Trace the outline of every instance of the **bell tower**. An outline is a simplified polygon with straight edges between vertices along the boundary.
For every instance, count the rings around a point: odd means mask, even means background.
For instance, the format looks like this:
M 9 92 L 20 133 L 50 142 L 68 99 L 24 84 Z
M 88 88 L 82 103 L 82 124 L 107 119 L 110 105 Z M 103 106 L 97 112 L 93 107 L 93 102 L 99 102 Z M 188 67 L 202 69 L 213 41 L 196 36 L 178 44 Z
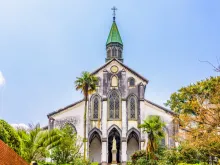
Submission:
M 115 7 L 112 8 L 113 12 L 113 22 L 111 28 L 106 44 L 106 52 L 107 56 L 106 61 L 107 62 L 112 59 L 115 58 L 122 62 L 123 62 L 123 44 L 120 34 L 118 30 L 117 25 L 115 19 L 116 19 L 115 15 L 116 17 L 115 11 L 118 9 Z

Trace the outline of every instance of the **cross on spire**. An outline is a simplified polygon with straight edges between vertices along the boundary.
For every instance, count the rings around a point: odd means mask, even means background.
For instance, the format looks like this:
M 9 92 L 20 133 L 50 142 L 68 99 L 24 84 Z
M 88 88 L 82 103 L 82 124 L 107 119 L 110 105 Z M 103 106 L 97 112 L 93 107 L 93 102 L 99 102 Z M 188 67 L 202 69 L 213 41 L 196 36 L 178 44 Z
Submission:
M 113 8 L 110 10 L 113 10 L 113 21 L 115 22 L 116 11 L 117 9 L 114 5 Z

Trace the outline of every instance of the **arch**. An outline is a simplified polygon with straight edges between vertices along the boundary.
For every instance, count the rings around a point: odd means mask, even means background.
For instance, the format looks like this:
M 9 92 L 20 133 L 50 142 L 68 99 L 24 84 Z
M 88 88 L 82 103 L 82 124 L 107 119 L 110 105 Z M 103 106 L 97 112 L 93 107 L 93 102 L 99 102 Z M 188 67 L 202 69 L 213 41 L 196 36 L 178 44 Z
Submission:
M 127 103 L 128 115 L 128 119 L 133 120 L 137 120 L 138 116 L 138 99 L 136 95 L 132 94 L 128 96 L 127 99 Z
M 89 132 L 88 137 L 88 138 L 90 142 L 92 135 L 96 132 L 99 136 L 101 141 L 102 134 L 101 130 L 95 127 Z
M 140 133 L 137 129 L 133 128 L 131 128 L 127 133 L 127 160 L 130 160 L 131 155 L 136 151 L 140 149 Z
M 77 135 L 77 130 L 75 126 L 70 122 L 67 122 L 63 124 L 60 128 L 62 129 L 66 126 L 68 125 L 72 127 L 73 129 L 72 133 L 76 133 Z
M 91 106 L 91 118 L 92 120 L 96 120 L 100 119 L 100 115 L 101 103 L 101 99 L 100 95 L 96 94 L 94 96 L 93 94 L 90 100 Z
M 110 58 L 111 56 L 111 49 L 108 49 L 107 52 L 107 57 Z
M 109 132 L 110 133 L 112 129 L 116 129 L 119 133 L 121 137 L 122 134 L 122 130 L 115 124 L 114 124 L 110 126 L 107 131 L 107 132 L 109 136 Z
M 100 154 L 102 149 L 101 138 L 101 131 L 99 129 L 95 128 L 93 128 L 89 133 L 89 158 L 91 162 L 97 162 L 101 163 L 101 154 Z
M 119 90 L 113 90 L 109 93 L 108 98 L 108 119 L 113 120 L 120 120 L 121 118 L 121 97 L 118 91 Z
M 118 58 L 122 58 L 122 50 L 120 49 L 118 49 Z
M 169 148 L 169 131 L 167 127 L 165 127 L 167 126 L 163 127 L 164 134 L 165 136 L 164 137 L 161 141 L 161 145 L 164 146 L 168 146 Z
M 135 132 L 138 136 L 140 140 L 140 131 L 133 127 L 131 128 L 127 131 L 127 137 L 128 139 L 129 134 L 133 132 Z
M 114 47 L 113 46 L 112 53 L 112 57 L 114 57 L 112 58 L 117 57 L 117 49 Z
M 133 77 L 129 77 L 131 78 L 128 78 L 128 86 L 131 87 L 135 86 L 135 79 Z
M 118 77 L 115 75 L 114 74 L 111 78 L 111 86 L 114 87 L 118 87 Z
M 113 125 L 109 128 L 107 132 L 108 132 L 108 144 L 107 142 L 108 148 L 107 146 L 108 152 L 108 163 L 112 163 L 112 152 L 113 138 L 115 138 L 116 142 L 116 146 L 117 152 L 116 157 L 117 163 L 120 163 L 121 161 L 121 136 L 122 132 L 120 128 L 116 125 L 115 124 Z

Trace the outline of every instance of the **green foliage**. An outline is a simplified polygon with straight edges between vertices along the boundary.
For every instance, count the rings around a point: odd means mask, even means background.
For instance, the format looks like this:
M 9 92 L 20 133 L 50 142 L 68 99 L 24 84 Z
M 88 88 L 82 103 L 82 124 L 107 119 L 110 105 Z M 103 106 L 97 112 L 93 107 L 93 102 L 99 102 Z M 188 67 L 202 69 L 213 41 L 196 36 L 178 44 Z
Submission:
M 161 120 L 159 116 L 152 116 L 154 115 L 147 117 L 143 122 L 143 124 L 140 124 L 139 127 L 143 129 L 143 132 L 148 134 L 148 141 L 147 145 L 146 152 L 148 155 L 150 159 L 156 159 L 156 157 L 155 153 L 159 146 L 159 141 L 164 137 L 164 133 L 163 128 L 165 125 L 165 123 Z
M 99 163 L 97 162 L 93 162 L 89 165 L 99 165 Z
M 95 92 L 96 88 L 96 85 L 98 81 L 98 78 L 88 72 L 82 72 L 82 73 L 81 77 L 77 77 L 76 82 L 75 80 L 75 84 L 76 90 L 81 90 L 82 94 L 83 93 L 85 101 L 84 114 L 84 141 L 83 139 L 84 143 L 84 160 L 86 160 L 86 127 L 87 123 L 86 125 L 87 113 L 87 105 L 88 95 L 94 92 Z
M 51 149 L 56 146 L 60 143 L 61 135 L 59 130 L 55 129 L 51 130 L 52 131 L 46 130 L 41 130 L 40 125 L 38 124 L 36 125 L 29 126 L 31 127 L 27 130 L 22 129 L 18 129 L 17 131 L 22 143 L 22 153 L 21 155 L 27 162 L 36 161 L 42 160 L 43 158 L 47 157 L 49 153 L 48 150 Z
M 76 158 L 80 158 L 81 156 L 79 152 L 82 145 L 81 140 L 78 138 L 73 129 L 73 127 L 67 124 L 64 128 L 61 129 L 62 133 L 61 141 L 60 144 L 53 149 L 52 148 L 52 152 L 51 156 L 52 160 L 56 162 L 57 164 L 68 163 L 73 163 Z M 78 159 L 77 160 L 78 162 Z
M 149 163 L 146 158 L 146 157 L 143 158 L 142 156 L 142 158 L 138 159 L 136 163 L 136 164 L 140 165 L 144 165 L 149 164 Z M 153 165 L 153 164 L 152 163 L 152 165 Z
M 140 150 L 135 152 L 131 155 L 131 157 L 132 163 L 135 164 L 136 164 L 137 160 L 141 158 L 146 158 L 146 151 L 144 150 Z
M 5 121 L 4 120 L 0 120 L 0 140 L 1 140 L 9 146 L 16 152 L 19 154 L 21 154 L 21 141 L 15 129 L 9 124 Z

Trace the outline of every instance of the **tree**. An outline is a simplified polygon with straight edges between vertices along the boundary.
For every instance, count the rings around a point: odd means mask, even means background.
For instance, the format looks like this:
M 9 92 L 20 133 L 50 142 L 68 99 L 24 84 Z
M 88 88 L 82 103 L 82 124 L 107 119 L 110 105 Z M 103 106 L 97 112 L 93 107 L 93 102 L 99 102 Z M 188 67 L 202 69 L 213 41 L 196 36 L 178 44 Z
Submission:
M 21 155 L 21 141 L 15 129 L 9 124 L 5 121 L 4 120 L 0 120 L 0 140 L 1 140 L 14 150 L 16 152 L 20 155 Z
M 58 164 L 73 163 L 74 160 L 76 160 L 76 158 L 80 158 L 81 156 L 81 154 L 79 152 L 82 146 L 82 144 L 79 138 L 74 131 L 75 131 L 71 125 L 67 124 L 66 125 L 65 127 L 61 129 L 62 132 L 61 143 L 53 149 L 52 150 L 51 158 Z
M 210 77 L 210 78 L 182 88 L 177 92 L 173 93 L 167 103 L 175 112 L 179 113 L 178 119 L 180 123 L 180 128 L 185 131 L 181 134 L 179 139 L 181 143 L 181 141 L 186 141 L 188 147 L 194 147 L 204 156 L 208 159 L 211 157 L 216 157 L 220 158 L 220 76 L 215 77 Z
M 75 84 L 76 90 L 81 90 L 82 94 L 83 92 L 85 102 L 84 115 L 84 140 L 83 138 L 84 146 L 84 161 L 86 158 L 86 141 L 87 143 L 86 134 L 86 127 L 87 123 L 86 125 L 87 113 L 87 107 L 88 95 L 92 93 L 96 90 L 96 85 L 98 81 L 98 78 L 88 72 L 82 72 L 82 73 L 81 77 L 77 77 L 77 81 L 76 79 Z
M 60 131 L 56 129 L 50 130 L 43 130 L 41 129 L 39 124 L 35 125 L 30 125 L 28 130 L 22 129 L 21 128 L 17 130 L 18 134 L 21 139 L 22 145 L 22 155 L 21 155 L 25 160 L 29 162 L 34 161 L 38 161 L 43 159 L 47 157 L 48 151 L 59 144 L 61 139 L 61 135 Z
M 156 158 L 155 153 L 158 148 L 159 141 L 164 137 L 164 133 L 163 128 L 165 125 L 165 123 L 161 120 L 159 116 L 148 116 L 143 122 L 143 124 L 140 124 L 139 127 L 143 129 L 143 132 L 148 134 L 148 141 L 146 149 L 146 153 L 149 157 L 149 159 L 153 158 L 154 159 Z

